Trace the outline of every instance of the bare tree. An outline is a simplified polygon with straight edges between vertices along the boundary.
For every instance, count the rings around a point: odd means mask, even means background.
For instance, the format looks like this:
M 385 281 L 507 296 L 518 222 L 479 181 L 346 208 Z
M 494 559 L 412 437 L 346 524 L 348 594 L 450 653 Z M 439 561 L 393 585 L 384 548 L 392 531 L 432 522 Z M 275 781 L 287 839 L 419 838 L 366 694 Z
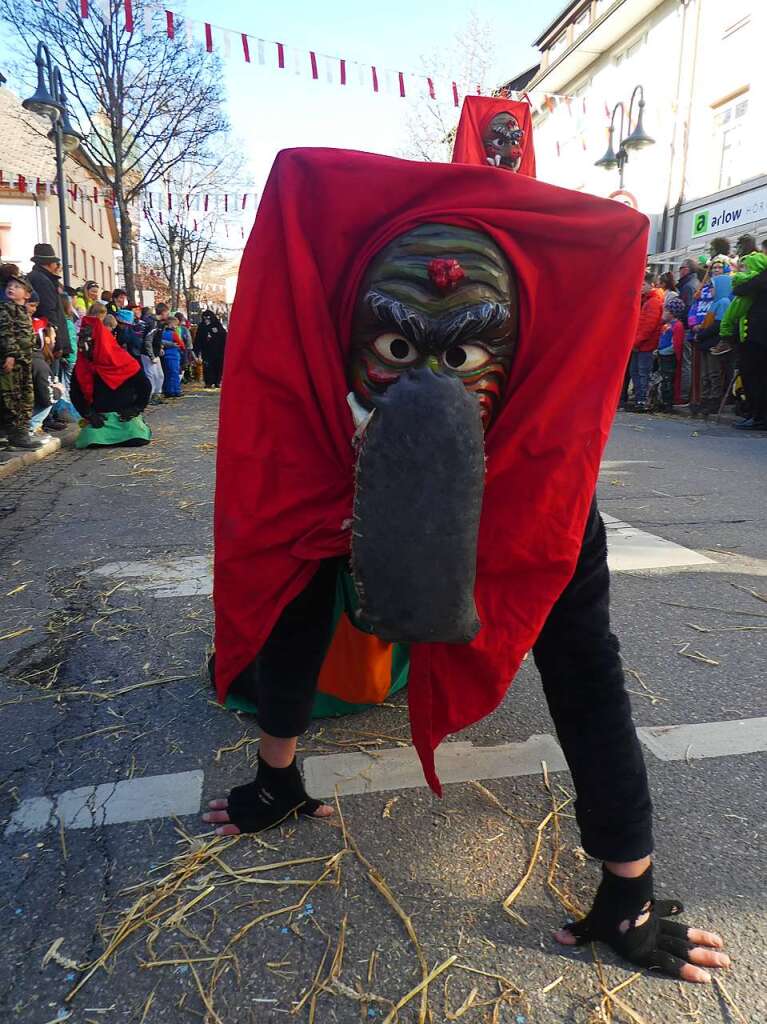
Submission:
M 421 58 L 425 74 L 456 82 L 463 93 L 480 91 L 490 94 L 489 75 L 495 59 L 495 35 L 489 23 L 481 21 L 476 13 L 472 11 L 463 30 L 457 35 L 451 49 L 435 51 Z M 450 160 L 459 112 L 452 103 L 446 104 L 422 98 L 408 108 L 406 121 L 407 139 L 401 155 L 409 159 L 446 162 Z
M 145 207 L 148 231 L 143 242 L 147 261 L 160 270 L 170 293 L 172 307 L 177 308 L 182 294 L 188 306 L 196 284 L 196 278 L 207 262 L 223 257 L 220 234 L 228 216 L 234 216 L 239 193 L 235 193 L 231 182 L 242 181 L 243 158 L 237 152 L 229 151 L 219 157 L 212 146 L 208 153 L 202 154 L 197 161 L 185 160 L 175 166 L 163 181 L 163 194 L 170 193 L 176 200 L 169 211 Z M 226 211 L 223 196 L 228 194 L 232 209 Z M 204 205 L 201 198 L 210 195 L 210 202 Z M 247 190 L 249 186 L 246 182 L 241 188 Z
M 131 204 L 148 187 L 167 178 L 177 164 L 204 151 L 212 140 L 229 129 L 222 108 L 221 72 L 218 61 L 201 46 L 187 43 L 182 24 L 177 24 L 175 39 L 170 39 L 158 21 L 163 11 L 151 6 L 145 22 L 145 0 L 133 0 L 134 31 L 126 31 L 123 0 L 102 0 L 87 19 L 80 18 L 80 0 L 0 0 L 0 22 L 13 31 L 22 49 L 34 54 L 39 40 L 44 40 L 61 69 L 71 111 L 84 134 L 81 149 L 91 162 L 93 172 L 113 194 L 118 215 L 126 288 L 132 301 L 134 290 L 133 226 Z M 28 79 L 32 61 L 16 61 L 20 77 Z

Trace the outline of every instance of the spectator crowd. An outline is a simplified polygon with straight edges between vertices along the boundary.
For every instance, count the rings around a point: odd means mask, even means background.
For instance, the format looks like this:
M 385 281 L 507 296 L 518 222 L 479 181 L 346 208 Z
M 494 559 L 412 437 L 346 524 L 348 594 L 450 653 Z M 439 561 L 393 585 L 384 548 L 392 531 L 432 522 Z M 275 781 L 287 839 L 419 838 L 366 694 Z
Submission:
M 206 387 L 220 388 L 226 337 L 225 327 L 213 311 L 204 311 L 197 326 L 181 311 L 173 312 L 162 302 L 153 309 L 130 306 L 126 291 L 100 292 L 96 282 L 86 281 L 76 290 L 61 286 L 62 263 L 50 244 L 37 244 L 34 251 L 31 272 L 24 274 L 15 263 L 0 263 L 0 447 L 34 451 L 51 440 L 51 433 L 65 429 L 68 423 L 80 422 L 77 447 L 110 444 L 146 444 L 152 435 L 142 416 L 147 405 L 181 398 L 185 383 L 203 380 Z
M 670 413 L 683 410 L 694 416 L 721 415 L 727 405 L 740 416 L 734 428 L 747 431 L 767 431 L 767 239 L 758 247 L 753 235 L 740 236 L 734 254 L 727 238 L 713 239 L 707 261 L 684 260 L 676 276 L 669 271 L 659 276 L 647 272 L 642 287 L 640 317 L 624 385 L 621 407 L 637 412 L 660 411 Z

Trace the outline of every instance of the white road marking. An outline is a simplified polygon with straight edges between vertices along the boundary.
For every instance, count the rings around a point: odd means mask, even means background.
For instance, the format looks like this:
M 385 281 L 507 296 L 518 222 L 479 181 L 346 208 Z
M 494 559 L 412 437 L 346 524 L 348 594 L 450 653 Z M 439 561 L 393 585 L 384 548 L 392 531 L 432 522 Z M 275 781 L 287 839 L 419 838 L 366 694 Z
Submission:
M 204 777 L 204 773 L 200 770 L 186 772 L 144 777 L 66 791 L 53 798 L 35 797 L 23 800 L 15 810 L 5 831 L 6 837 L 19 832 L 32 832 L 60 826 L 70 829 L 80 829 L 180 815 L 199 813 Z
M 426 785 L 420 763 L 413 747 L 387 749 L 366 753 L 350 753 L 312 756 L 305 759 L 303 765 L 307 791 L 321 798 L 333 797 L 337 788 L 340 795 L 369 793 L 422 787 Z M 525 743 L 511 743 L 493 747 L 476 747 L 470 742 L 445 742 L 436 752 L 437 773 L 444 784 L 481 779 L 493 779 L 538 773 L 541 769 L 541 761 L 545 760 L 550 771 L 568 770 L 563 753 L 551 735 L 533 735 Z
M 648 569 L 677 568 L 705 565 L 717 565 L 711 558 L 658 536 L 639 530 L 609 515 L 603 514 L 607 534 L 608 552 L 608 561 L 611 572 L 617 572 Z
M 204 777 L 202 770 L 181 773 L 153 776 L 69 790 L 54 797 L 31 797 L 22 801 L 11 816 L 4 837 L 56 828 L 80 829 L 200 813 Z M 303 767 L 308 792 L 321 799 L 339 795 L 362 794 L 427 787 L 415 749 L 396 747 L 361 753 L 317 755 L 304 758 Z M 543 760 L 551 773 L 568 770 L 562 751 L 552 735 L 537 733 L 524 742 L 482 747 L 466 741 L 445 742 L 436 753 L 437 771 L 443 783 L 458 783 L 483 779 L 496 779 L 539 774 Z M 767 717 L 707 723 L 638 728 L 639 741 L 661 761 L 670 762 L 767 752 Z
M 145 561 L 108 563 L 95 568 L 94 574 L 122 582 L 127 590 L 147 592 L 158 598 L 193 597 L 208 597 L 212 595 L 213 583 L 211 560 L 208 556 L 189 556 L 182 558 L 163 558 Z M 637 529 L 609 515 L 603 515 L 607 530 L 608 548 L 608 561 L 612 572 L 653 569 L 673 569 L 707 565 L 716 568 L 718 564 L 707 556 L 655 535 Z
M 767 751 L 767 717 L 674 726 L 646 727 L 638 729 L 640 741 L 662 761 L 689 760 L 763 752 Z
M 210 596 L 212 592 L 212 559 L 208 556 L 188 556 L 181 558 L 163 558 L 147 561 L 108 563 L 95 569 L 94 574 L 122 581 L 126 584 L 127 589 L 139 591 L 148 591 L 158 598 L 200 596 Z

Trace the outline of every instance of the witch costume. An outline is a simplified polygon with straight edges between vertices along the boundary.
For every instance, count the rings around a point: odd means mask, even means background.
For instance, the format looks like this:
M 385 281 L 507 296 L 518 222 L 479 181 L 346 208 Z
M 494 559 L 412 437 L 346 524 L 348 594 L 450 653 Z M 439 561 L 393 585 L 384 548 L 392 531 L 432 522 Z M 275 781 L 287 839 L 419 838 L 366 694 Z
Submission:
M 195 349 L 202 358 L 204 382 L 206 387 L 215 388 L 220 387 L 223 370 L 224 359 L 227 337 L 227 332 L 218 317 L 211 310 L 205 310 L 201 315 L 200 323 L 195 338 Z
M 606 862 L 641 862 L 653 849 L 651 806 L 644 763 L 626 692 L 617 641 L 610 631 L 606 537 L 594 496 L 602 452 L 607 442 L 636 321 L 648 226 L 646 218 L 613 202 L 474 166 L 416 163 L 355 152 L 318 149 L 283 151 L 273 167 L 242 263 L 230 331 L 218 444 L 215 538 L 216 685 L 221 702 L 233 688 L 253 701 L 264 734 L 292 739 L 307 729 L 317 686 L 331 659 L 339 629 L 406 651 L 411 732 L 428 784 L 440 795 L 433 750 L 448 736 L 487 716 L 502 701 L 524 656 L 531 648 L 577 793 L 576 814 L 586 852 Z M 579 941 L 602 939 L 635 963 L 680 973 L 687 929 L 664 918 L 681 908 L 653 901 L 652 868 L 628 880 L 606 869 L 591 913 L 570 931 Z M 260 759 L 256 781 L 231 790 L 227 820 L 243 832 L 270 827 L 295 808 L 312 815 L 319 805 L 305 793 L 297 766 L 279 769 Z M 348 578 L 354 591 L 343 620 L 336 618 L 339 590 Z M 550 280 L 560 284 L 560 302 L 550 302 Z M 579 275 L 570 273 L 574 251 L 579 252 Z M 597 312 L 587 295 L 604 295 Z M 561 309 L 568 310 L 568 331 L 562 332 Z
M 500 97 L 467 96 L 464 100 L 455 139 L 452 160 L 454 162 L 495 167 L 533 177 L 537 176 L 533 143 L 531 107 L 529 103 Z
M 114 336 L 97 317 L 86 316 L 82 319 L 78 339 L 78 355 L 71 383 L 71 401 L 82 418 L 81 428 L 75 443 L 76 448 L 98 446 L 139 446 L 147 444 L 151 439 L 151 432 L 142 415 L 151 395 L 151 386 L 138 361 L 121 348 Z

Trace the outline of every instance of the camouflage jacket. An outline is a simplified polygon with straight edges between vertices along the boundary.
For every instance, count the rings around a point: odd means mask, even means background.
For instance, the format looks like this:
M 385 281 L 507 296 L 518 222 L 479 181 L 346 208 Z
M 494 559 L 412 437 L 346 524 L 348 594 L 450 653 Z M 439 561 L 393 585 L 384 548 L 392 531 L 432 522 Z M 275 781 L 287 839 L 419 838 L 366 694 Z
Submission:
M 4 362 L 7 357 L 11 356 L 20 362 L 31 363 L 32 355 L 35 345 L 35 337 L 31 321 L 25 307 L 4 299 L 0 304 L 0 363 Z

